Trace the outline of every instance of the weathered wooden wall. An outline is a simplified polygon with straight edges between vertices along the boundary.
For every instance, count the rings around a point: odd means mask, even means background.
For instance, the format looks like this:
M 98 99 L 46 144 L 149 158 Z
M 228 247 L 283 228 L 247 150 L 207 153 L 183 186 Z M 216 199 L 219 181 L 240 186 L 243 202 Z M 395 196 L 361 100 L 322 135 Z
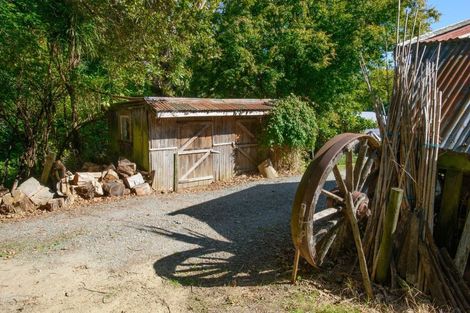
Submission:
M 143 105 L 138 107 L 128 108 L 120 108 L 109 112 L 111 147 L 112 158 L 125 157 L 136 163 L 140 169 L 149 170 L 150 166 L 148 150 L 149 141 L 148 124 L 148 111 Z M 131 141 L 129 142 L 121 140 L 120 116 L 129 116 L 131 123 Z
M 257 144 L 261 120 L 257 117 L 250 118 L 228 117 L 186 118 L 176 118 L 158 119 L 149 115 L 149 144 L 150 170 L 155 170 L 155 183 L 153 187 L 158 190 L 173 190 L 175 180 L 174 173 L 174 156 L 178 151 L 178 188 L 184 188 L 207 184 L 215 180 L 226 180 L 232 177 L 237 173 L 256 169 L 256 165 L 260 162 L 263 156 Z

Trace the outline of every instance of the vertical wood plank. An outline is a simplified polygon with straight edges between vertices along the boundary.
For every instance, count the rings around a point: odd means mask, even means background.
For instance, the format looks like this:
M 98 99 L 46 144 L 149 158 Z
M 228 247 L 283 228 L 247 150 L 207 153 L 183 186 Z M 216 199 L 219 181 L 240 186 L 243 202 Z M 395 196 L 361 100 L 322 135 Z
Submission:
M 459 209 L 461 191 L 463 179 L 463 174 L 461 171 L 451 170 L 447 170 L 445 177 L 441 206 L 441 210 L 438 217 L 436 228 L 436 236 L 435 234 L 436 241 L 439 247 L 445 247 L 450 251 L 455 251 L 452 248 L 452 239 L 453 233 L 458 222 L 458 207 Z

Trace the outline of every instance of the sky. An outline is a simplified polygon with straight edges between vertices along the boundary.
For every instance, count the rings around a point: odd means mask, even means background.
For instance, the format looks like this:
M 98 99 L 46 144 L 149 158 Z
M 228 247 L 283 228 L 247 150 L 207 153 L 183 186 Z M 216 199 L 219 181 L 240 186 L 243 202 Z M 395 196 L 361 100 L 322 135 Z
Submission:
M 428 6 L 436 8 L 441 14 L 440 21 L 431 25 L 432 31 L 466 19 L 470 19 L 470 0 L 428 0 Z

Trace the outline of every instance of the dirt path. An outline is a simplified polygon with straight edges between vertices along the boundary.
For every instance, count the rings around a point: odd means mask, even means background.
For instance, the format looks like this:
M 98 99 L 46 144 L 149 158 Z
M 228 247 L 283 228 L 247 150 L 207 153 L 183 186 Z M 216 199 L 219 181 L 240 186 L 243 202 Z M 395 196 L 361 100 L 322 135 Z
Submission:
M 331 268 L 326 270 L 312 271 L 312 267 L 303 263 L 300 282 L 294 286 L 289 283 L 293 250 L 289 231 L 290 208 L 300 177 L 271 180 L 263 180 L 213 191 L 132 198 L 105 204 L 87 206 L 66 212 L 57 212 L 21 221 L 0 223 L 0 312 L 324 312 L 401 312 L 409 308 L 397 302 L 392 306 L 376 303 L 365 303 L 361 298 L 359 274 Z M 426 304 L 416 303 L 416 311 L 428 312 L 433 308 Z
M 277 281 L 285 268 L 284 251 L 291 249 L 289 230 L 289 213 L 298 178 L 293 177 L 239 186 L 217 191 L 191 194 L 150 196 L 83 208 L 77 211 L 58 213 L 23 221 L 0 224 L 0 252 L 2 256 L 0 271 L 0 311 L 47 312 L 91 312 L 141 312 L 145 311 L 164 312 L 186 312 L 195 304 L 194 310 L 204 310 L 194 295 L 197 288 L 207 292 L 207 287 L 240 286 L 250 287 L 270 284 Z

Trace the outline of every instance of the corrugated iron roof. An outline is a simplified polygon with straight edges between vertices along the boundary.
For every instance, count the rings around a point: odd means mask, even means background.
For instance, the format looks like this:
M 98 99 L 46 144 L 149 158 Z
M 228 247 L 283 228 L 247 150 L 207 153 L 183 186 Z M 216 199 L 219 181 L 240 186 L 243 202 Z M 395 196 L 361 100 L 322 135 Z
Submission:
M 272 109 L 272 100 L 268 99 L 219 99 L 197 98 L 184 98 L 162 97 L 145 97 L 144 100 L 154 109 L 158 112 L 218 112 L 225 111 L 223 112 L 232 111 L 267 111 Z
M 470 19 L 466 20 L 462 21 L 442 28 L 425 34 L 420 37 L 421 42 L 440 41 L 444 41 L 453 39 L 464 38 L 470 38 Z
M 458 152 L 470 153 L 470 37 L 464 39 L 452 40 L 440 42 L 435 42 L 422 43 L 426 48 L 424 58 L 431 59 L 435 59 L 440 45 L 440 51 L 438 75 L 438 87 L 442 94 L 442 113 L 440 137 L 441 137 L 441 148 L 447 150 Z

